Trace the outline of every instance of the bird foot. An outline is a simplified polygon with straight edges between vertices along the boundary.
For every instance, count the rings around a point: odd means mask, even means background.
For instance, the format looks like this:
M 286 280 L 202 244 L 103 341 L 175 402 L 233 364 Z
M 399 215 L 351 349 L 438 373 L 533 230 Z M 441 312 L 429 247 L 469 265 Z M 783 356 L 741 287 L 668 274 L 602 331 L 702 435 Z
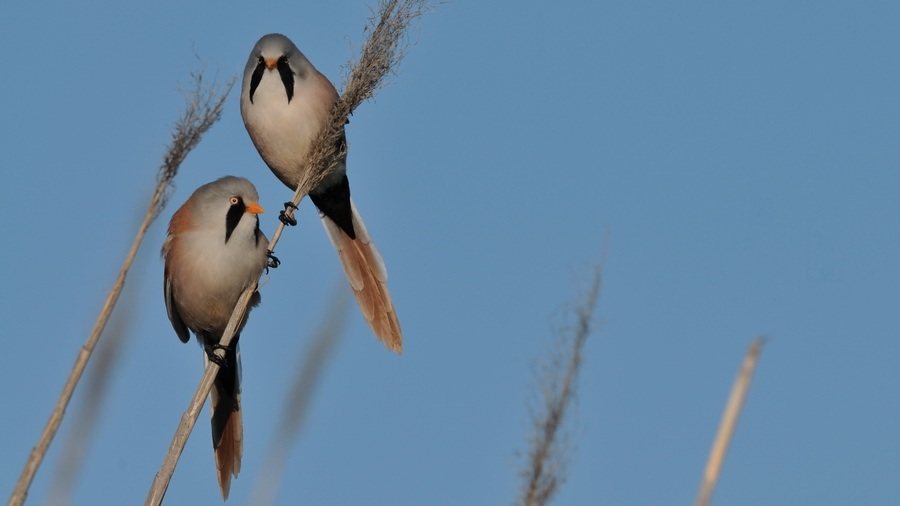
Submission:
M 296 226 L 297 222 L 293 215 L 293 211 L 299 208 L 292 202 L 284 202 L 284 210 L 280 212 L 279 216 L 279 220 L 283 223 L 288 226 Z M 290 210 L 290 216 L 288 213 Z
M 281 261 L 274 255 L 272 251 L 267 251 L 267 255 L 268 259 L 266 270 L 267 274 L 269 268 L 278 268 L 281 263 Z
M 227 354 L 230 348 L 217 343 L 217 344 L 210 344 L 204 345 L 204 349 L 210 361 L 217 364 L 220 368 L 224 368 L 228 366 L 226 360 L 215 353 L 216 350 L 221 349 L 225 350 L 226 354 Z

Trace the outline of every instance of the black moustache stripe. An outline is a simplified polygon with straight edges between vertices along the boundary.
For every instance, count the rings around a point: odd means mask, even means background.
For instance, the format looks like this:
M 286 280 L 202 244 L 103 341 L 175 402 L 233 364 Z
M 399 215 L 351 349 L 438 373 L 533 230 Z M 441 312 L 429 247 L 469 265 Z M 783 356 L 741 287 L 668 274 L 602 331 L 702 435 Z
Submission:
M 286 57 L 282 57 L 278 60 L 277 67 L 287 95 L 288 103 L 290 103 L 292 99 L 294 91 L 294 80 L 293 73 Z
M 257 66 L 252 75 L 250 85 L 249 94 L 249 98 L 252 104 L 253 102 L 253 98 L 256 90 L 260 82 L 262 77 L 265 70 L 265 62 L 260 62 Z
M 246 206 L 242 200 L 239 200 L 237 204 L 232 205 L 229 209 L 226 215 L 226 224 L 225 242 L 227 243 L 240 221 L 246 210 Z
M 259 224 L 259 220 L 257 217 L 257 223 L 256 227 L 254 231 L 254 245 L 258 246 L 262 235 Z

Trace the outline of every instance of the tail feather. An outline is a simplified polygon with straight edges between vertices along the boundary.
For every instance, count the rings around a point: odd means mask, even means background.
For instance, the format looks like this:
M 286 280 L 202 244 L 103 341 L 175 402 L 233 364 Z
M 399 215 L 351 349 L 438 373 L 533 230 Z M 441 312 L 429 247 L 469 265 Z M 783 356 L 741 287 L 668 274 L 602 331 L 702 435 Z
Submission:
M 356 239 L 352 239 L 339 228 L 337 224 L 325 215 L 321 216 L 323 224 L 330 239 L 338 253 L 343 268 L 364 318 L 377 337 L 386 347 L 395 352 L 402 353 L 402 333 L 386 283 L 387 273 L 383 259 L 369 236 L 366 227 L 351 200 L 353 225 Z
M 228 499 L 232 477 L 237 477 L 240 471 L 243 448 L 243 427 L 240 400 L 240 382 L 241 378 L 239 349 L 234 351 L 227 350 L 225 356 L 226 366 L 220 369 L 210 393 L 212 438 L 218 478 L 221 493 L 224 500 Z

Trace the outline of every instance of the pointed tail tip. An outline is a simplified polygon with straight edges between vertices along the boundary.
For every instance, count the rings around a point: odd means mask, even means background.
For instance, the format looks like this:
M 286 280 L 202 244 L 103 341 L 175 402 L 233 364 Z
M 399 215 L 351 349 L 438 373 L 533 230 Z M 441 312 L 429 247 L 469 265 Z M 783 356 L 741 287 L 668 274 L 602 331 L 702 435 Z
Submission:
M 223 426 L 216 424 L 222 422 L 221 418 L 216 418 L 217 409 L 213 408 L 214 414 L 212 418 L 214 457 L 218 482 L 223 501 L 228 501 L 232 479 L 237 477 L 240 471 L 243 451 L 243 433 L 242 414 L 240 408 L 240 397 L 237 393 L 231 403 L 221 404 L 221 398 L 216 402 L 218 396 L 213 396 L 214 406 L 221 408 L 228 414 Z M 218 443 L 215 442 L 218 434 Z
M 398 355 L 402 355 L 403 353 L 402 342 L 398 341 L 399 342 L 388 344 L 387 345 L 388 349 L 392 351 Z
M 237 476 L 237 472 L 230 469 L 218 468 L 217 473 L 218 481 L 223 502 L 227 501 L 229 497 L 232 478 Z
M 367 319 L 370 328 L 379 341 L 388 349 L 400 355 L 403 353 L 403 334 L 398 320 L 395 313 L 391 309 L 383 314 L 380 318 Z
M 230 488 L 233 477 L 236 478 L 240 468 L 230 470 L 222 468 L 217 470 L 217 475 L 220 488 L 220 492 L 224 503 L 227 502 L 230 492 Z
M 403 355 L 403 347 L 402 336 L 398 334 L 390 334 L 386 335 L 382 334 L 376 334 L 376 336 L 382 343 L 386 348 L 395 353 L 399 355 Z

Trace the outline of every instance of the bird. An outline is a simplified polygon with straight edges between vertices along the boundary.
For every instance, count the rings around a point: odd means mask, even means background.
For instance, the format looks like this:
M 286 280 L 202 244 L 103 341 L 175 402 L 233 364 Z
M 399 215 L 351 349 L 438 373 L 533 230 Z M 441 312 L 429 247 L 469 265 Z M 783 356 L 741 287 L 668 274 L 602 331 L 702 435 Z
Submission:
M 315 140 L 329 120 L 332 108 L 339 97 L 334 86 L 307 58 L 287 36 L 273 32 L 260 38 L 252 49 L 243 74 L 240 105 L 244 125 L 260 156 L 279 180 L 294 191 L 310 169 L 305 159 Z M 325 230 L 338 254 L 344 271 L 364 318 L 378 339 L 389 349 L 402 354 L 402 331 L 386 284 L 387 272 L 382 258 L 371 238 L 356 206 L 351 198 L 345 153 L 333 171 L 308 193 L 317 208 Z M 340 142 L 347 143 L 343 134 Z
M 251 308 L 260 303 L 259 293 L 255 292 L 232 341 L 221 360 L 215 353 L 238 299 L 247 288 L 255 287 L 268 262 L 268 241 L 260 229 L 258 215 L 264 212 L 253 184 L 245 178 L 226 176 L 198 188 L 172 216 L 162 248 L 164 263 L 164 293 L 167 315 L 177 335 L 183 343 L 188 343 L 192 331 L 204 350 L 204 368 L 211 359 L 221 365 L 210 394 L 211 427 L 218 481 L 223 499 L 228 499 L 232 476 L 237 477 L 240 470 L 243 447 L 243 426 L 240 397 L 241 367 L 238 340 Z

